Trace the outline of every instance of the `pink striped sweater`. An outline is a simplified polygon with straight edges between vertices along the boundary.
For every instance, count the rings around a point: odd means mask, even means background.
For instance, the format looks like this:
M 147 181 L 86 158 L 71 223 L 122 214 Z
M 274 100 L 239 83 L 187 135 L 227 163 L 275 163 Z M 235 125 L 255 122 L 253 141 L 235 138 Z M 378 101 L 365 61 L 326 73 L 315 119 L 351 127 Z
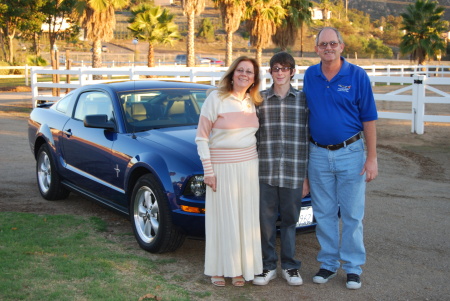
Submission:
M 256 147 L 256 139 L 255 134 L 259 127 L 258 119 L 256 115 L 255 107 L 248 94 L 242 101 L 231 95 L 221 100 L 218 95 L 218 91 L 214 90 L 209 94 L 202 107 L 200 118 L 195 141 L 197 145 L 199 155 L 203 165 L 205 176 L 214 176 L 212 164 L 235 163 L 254 159 L 258 157 Z

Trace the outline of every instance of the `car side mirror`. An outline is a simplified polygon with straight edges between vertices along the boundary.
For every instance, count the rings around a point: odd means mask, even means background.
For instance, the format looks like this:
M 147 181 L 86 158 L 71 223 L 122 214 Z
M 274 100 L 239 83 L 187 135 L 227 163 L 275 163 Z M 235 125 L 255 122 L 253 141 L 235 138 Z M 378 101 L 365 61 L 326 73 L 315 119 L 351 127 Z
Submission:
M 115 130 L 116 128 L 114 122 L 108 120 L 108 116 L 105 114 L 96 114 L 94 115 L 86 115 L 84 119 L 84 126 L 90 128 L 102 128 L 106 130 Z

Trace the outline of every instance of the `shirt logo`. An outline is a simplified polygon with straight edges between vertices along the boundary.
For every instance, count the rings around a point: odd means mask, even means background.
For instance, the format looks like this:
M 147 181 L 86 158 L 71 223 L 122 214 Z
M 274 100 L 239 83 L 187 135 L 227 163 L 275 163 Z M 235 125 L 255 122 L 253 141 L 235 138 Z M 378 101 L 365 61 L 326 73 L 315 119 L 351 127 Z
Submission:
M 338 87 L 337 91 L 340 92 L 346 92 L 348 93 L 351 87 L 351 85 L 348 86 L 344 85 L 338 85 Z

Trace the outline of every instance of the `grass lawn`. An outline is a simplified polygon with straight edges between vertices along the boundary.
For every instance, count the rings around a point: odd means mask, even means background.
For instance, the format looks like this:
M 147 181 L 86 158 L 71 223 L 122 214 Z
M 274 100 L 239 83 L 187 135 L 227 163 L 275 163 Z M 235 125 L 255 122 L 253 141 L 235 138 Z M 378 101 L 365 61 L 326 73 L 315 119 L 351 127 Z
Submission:
M 11 300 L 109 300 L 144 300 L 189 300 L 206 297 L 210 293 L 189 291 L 169 281 L 172 275 L 164 274 L 164 266 L 174 260 L 152 260 L 142 255 L 134 255 L 105 238 L 106 223 L 98 217 L 85 218 L 68 215 L 42 215 L 22 213 L 1 212 L 0 217 L 0 300 L 6 301 Z

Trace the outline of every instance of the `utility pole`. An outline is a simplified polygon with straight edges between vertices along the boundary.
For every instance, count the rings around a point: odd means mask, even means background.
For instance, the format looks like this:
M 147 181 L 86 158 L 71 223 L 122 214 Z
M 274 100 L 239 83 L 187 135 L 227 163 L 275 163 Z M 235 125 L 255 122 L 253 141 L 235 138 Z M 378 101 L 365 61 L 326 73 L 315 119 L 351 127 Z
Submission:
M 348 20 L 348 1 L 350 0 L 345 0 L 345 8 L 346 20 Z

